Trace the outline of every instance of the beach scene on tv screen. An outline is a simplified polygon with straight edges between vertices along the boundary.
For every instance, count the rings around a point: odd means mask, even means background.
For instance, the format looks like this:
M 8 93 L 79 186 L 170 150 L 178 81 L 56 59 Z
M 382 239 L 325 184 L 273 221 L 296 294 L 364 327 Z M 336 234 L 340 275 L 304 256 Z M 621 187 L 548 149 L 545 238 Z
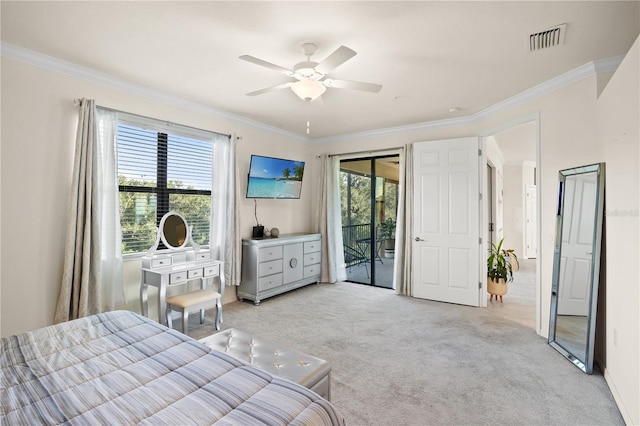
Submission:
M 301 189 L 304 167 L 304 162 L 266 157 L 254 156 L 252 158 L 248 184 L 247 197 L 252 198 L 299 198 Z

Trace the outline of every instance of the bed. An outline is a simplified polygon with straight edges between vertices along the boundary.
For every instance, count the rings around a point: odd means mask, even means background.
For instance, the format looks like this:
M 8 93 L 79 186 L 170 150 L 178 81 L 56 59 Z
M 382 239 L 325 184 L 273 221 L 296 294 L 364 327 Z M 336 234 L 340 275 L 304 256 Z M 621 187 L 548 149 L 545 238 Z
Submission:
M 202 343 L 140 315 L 127 311 L 114 311 L 43 328 L 1 340 L 1 381 L 2 425 L 29 424 L 77 424 L 82 425 L 115 424 L 182 425 L 191 424 L 252 425 L 256 424 L 275 425 L 344 425 L 344 420 L 331 404 L 303 386 L 264 372 L 220 352 L 212 350 Z

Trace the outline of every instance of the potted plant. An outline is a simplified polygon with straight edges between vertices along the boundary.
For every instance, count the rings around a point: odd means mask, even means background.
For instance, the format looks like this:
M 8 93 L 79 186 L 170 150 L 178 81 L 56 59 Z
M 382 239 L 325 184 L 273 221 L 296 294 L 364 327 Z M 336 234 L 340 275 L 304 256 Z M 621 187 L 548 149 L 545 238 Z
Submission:
M 502 296 L 508 292 L 508 283 L 513 281 L 513 269 L 517 270 L 519 266 L 517 256 L 513 249 L 502 249 L 503 239 L 496 245 L 492 243 L 490 249 L 489 256 L 487 260 L 487 291 L 490 295 L 490 301 L 492 301 L 494 296 L 502 302 Z
M 396 222 L 391 218 L 387 218 L 384 222 L 380 223 L 379 228 L 379 238 L 384 241 L 384 253 L 385 257 L 389 258 L 393 258 L 394 254 L 395 244 L 395 236 Z

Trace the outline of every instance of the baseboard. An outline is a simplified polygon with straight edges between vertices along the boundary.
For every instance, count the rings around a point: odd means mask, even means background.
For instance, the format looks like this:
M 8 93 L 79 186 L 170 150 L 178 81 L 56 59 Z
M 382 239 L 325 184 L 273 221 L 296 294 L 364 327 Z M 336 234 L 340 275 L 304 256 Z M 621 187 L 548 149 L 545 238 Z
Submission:
M 606 368 L 604 370 L 604 377 L 607 384 L 613 396 L 613 397 L 626 425 L 631 425 L 635 424 L 629 412 L 624 405 L 615 385 L 614 384 L 610 374 Z

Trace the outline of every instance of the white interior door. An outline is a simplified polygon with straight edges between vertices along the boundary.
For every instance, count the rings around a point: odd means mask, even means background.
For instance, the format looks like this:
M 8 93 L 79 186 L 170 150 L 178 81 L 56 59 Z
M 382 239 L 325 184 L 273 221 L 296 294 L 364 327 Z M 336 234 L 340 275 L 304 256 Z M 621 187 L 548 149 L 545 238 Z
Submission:
M 414 230 L 413 253 L 413 297 L 474 306 L 479 306 L 481 274 L 479 258 L 480 240 L 479 139 L 475 138 L 457 139 L 414 143 Z
M 524 231 L 525 241 L 524 243 L 525 247 L 525 258 L 533 259 L 537 257 L 537 251 L 536 234 L 537 230 L 536 217 L 536 206 L 537 202 L 536 195 L 536 185 L 529 185 L 526 187 L 525 202 L 525 233 Z
M 562 240 L 560 264 L 560 278 L 558 308 L 558 315 L 587 315 L 589 304 L 589 286 L 591 273 L 593 234 L 595 222 L 596 190 L 596 173 L 571 176 L 566 178 L 564 199 Z

